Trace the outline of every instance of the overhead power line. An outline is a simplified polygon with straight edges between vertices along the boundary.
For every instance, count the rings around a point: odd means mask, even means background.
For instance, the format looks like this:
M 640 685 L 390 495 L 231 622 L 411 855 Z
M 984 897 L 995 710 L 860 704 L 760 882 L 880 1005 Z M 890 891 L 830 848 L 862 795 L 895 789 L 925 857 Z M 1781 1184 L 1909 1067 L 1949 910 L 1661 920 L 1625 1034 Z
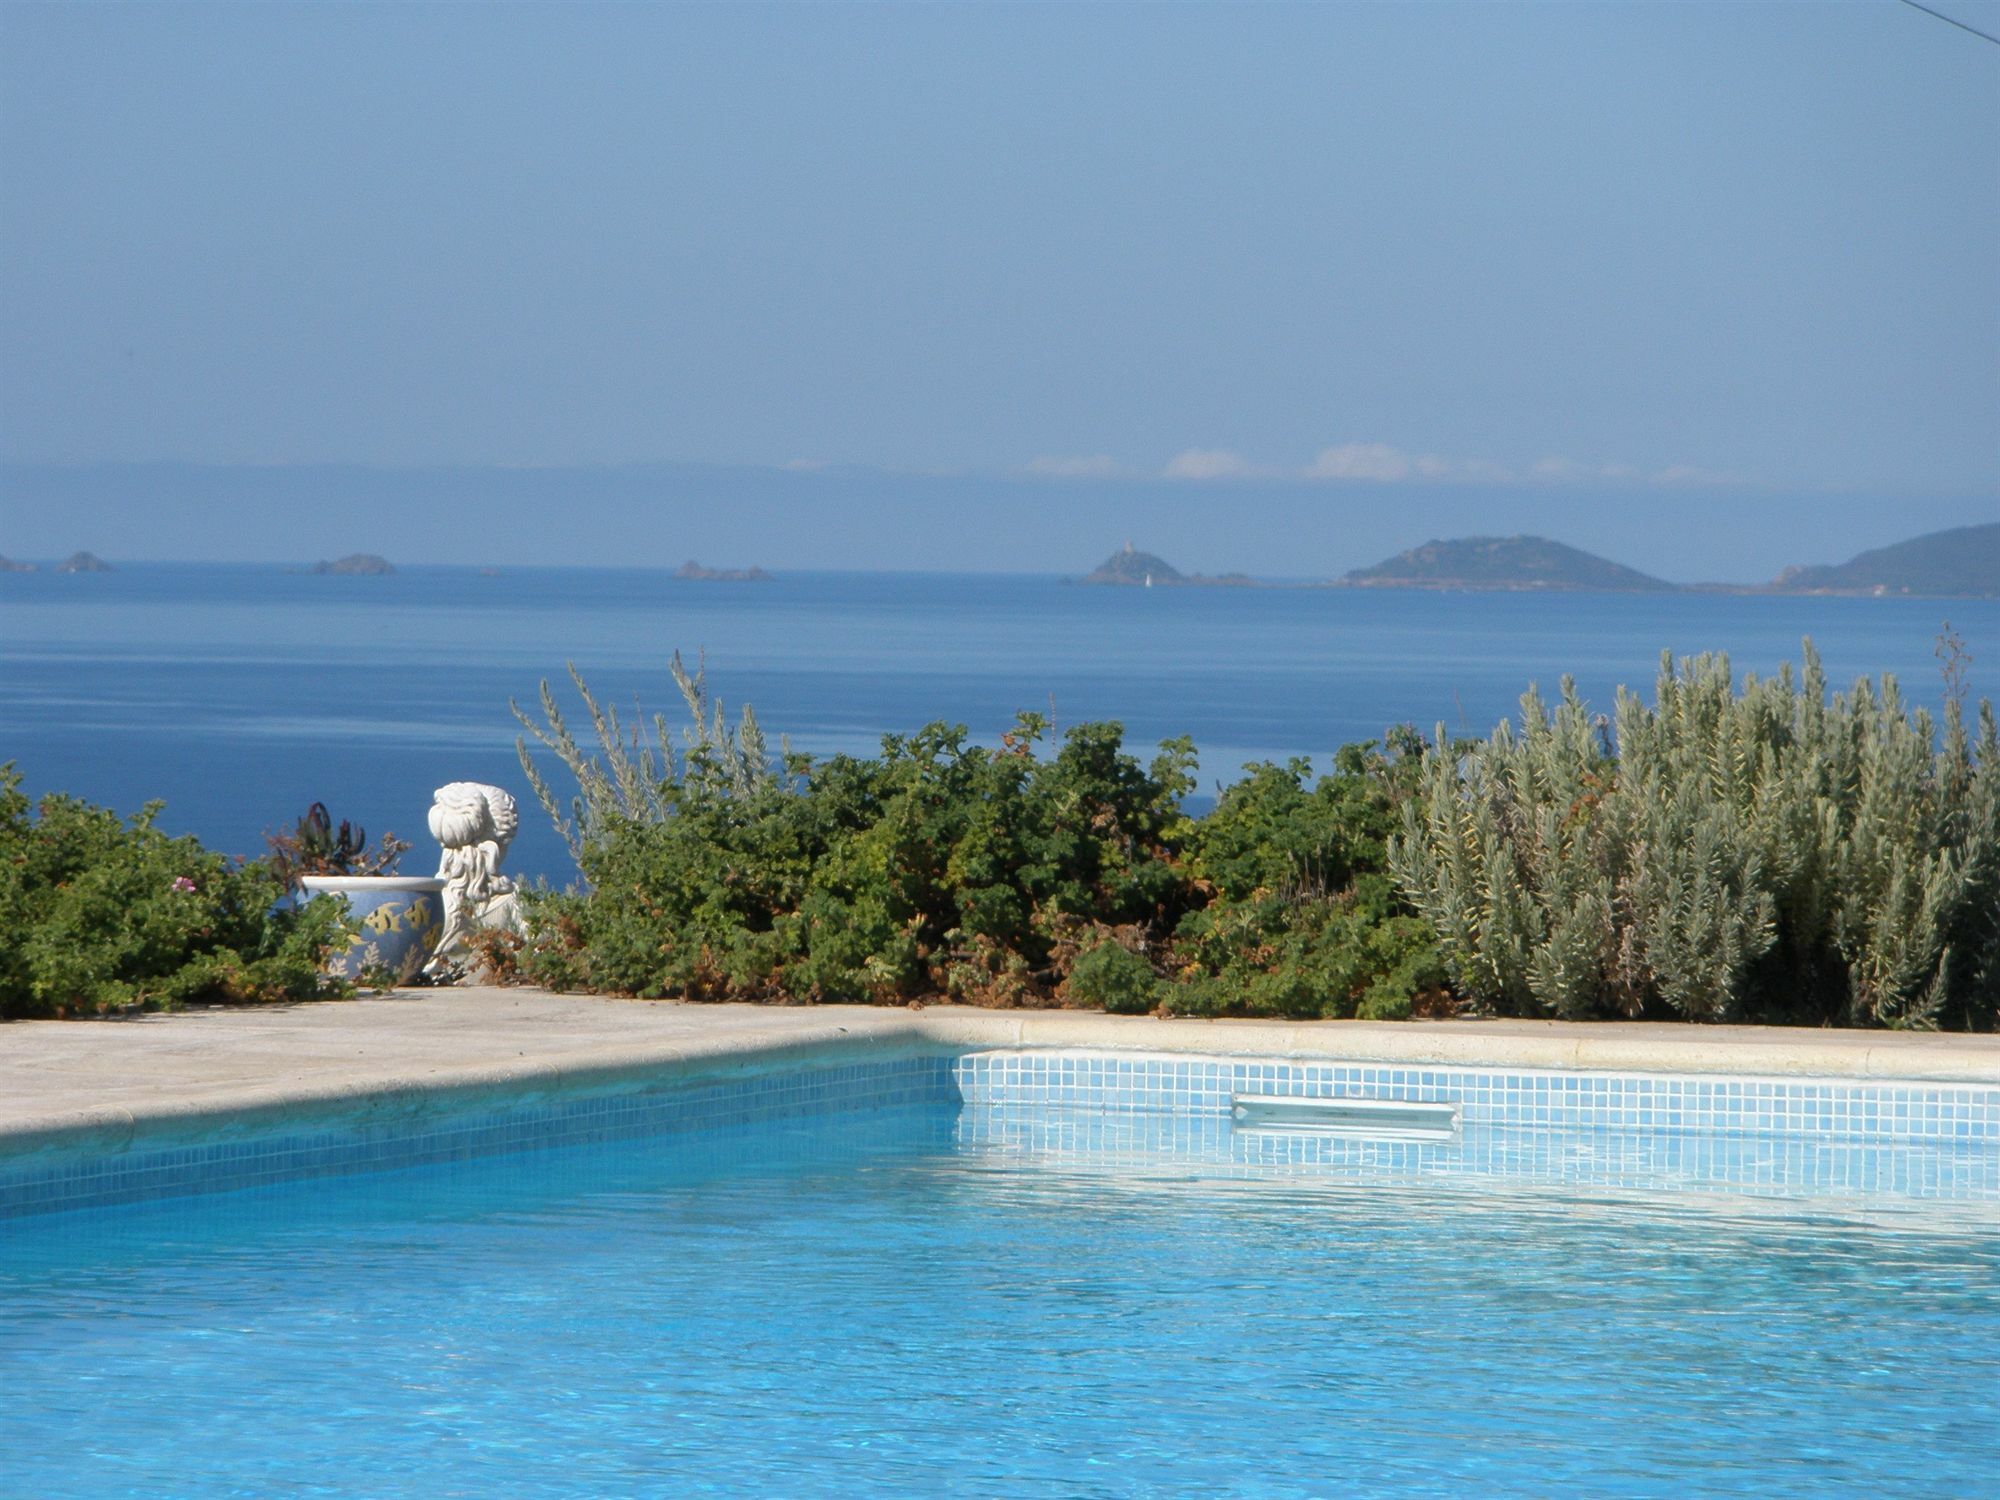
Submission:
M 1920 3 L 1916 0 L 1900 0 L 1905 4 L 1924 13 L 1993 44 L 2000 45 L 2000 38 L 1979 29 Z

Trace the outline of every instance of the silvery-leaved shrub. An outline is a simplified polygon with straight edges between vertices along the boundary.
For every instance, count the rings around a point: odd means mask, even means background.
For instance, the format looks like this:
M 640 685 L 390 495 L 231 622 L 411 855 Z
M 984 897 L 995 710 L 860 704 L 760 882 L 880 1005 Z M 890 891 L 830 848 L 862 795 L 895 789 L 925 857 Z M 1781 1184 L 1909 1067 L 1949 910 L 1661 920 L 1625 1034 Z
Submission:
M 541 723 L 510 699 L 510 711 L 529 734 L 562 764 L 578 787 L 566 805 L 549 785 L 523 737 L 517 739 L 517 755 L 535 796 L 580 865 L 590 844 L 621 824 L 657 825 L 668 820 L 679 788 L 715 797 L 746 799 L 777 784 L 791 758 L 787 745 L 775 762 L 752 707 L 744 705 L 738 727 L 728 724 L 723 703 L 710 694 L 703 661 L 690 673 L 676 650 L 668 666 L 691 720 L 681 733 L 682 753 L 677 759 L 665 716 L 636 713 L 622 722 L 615 704 L 597 699 L 573 663 L 567 668 L 599 747 L 594 755 L 579 744 L 548 681 L 540 683 Z
M 1972 727 L 1956 694 L 1941 719 L 1905 704 L 1892 678 L 1833 695 L 1809 640 L 1802 672 L 1734 682 L 1727 657 L 1663 658 L 1653 703 L 1621 689 L 1612 720 L 1593 717 L 1567 679 L 1553 709 L 1529 691 L 1518 730 L 1506 724 L 1478 747 L 1433 747 L 1388 858 L 1404 894 L 1433 926 L 1457 989 L 1499 1013 L 1992 1027 L 2000 1010 L 2000 741 L 1990 703 L 1980 704 Z

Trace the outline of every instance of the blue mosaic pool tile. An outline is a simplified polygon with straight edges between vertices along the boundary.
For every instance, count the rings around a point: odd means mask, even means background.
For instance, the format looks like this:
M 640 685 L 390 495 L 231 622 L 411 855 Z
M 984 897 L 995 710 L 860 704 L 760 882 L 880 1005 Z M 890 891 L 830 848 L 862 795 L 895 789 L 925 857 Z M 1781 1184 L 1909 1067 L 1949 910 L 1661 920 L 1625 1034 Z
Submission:
M 1750 1198 L 1889 1199 L 2000 1207 L 2000 1149 L 1963 1144 L 1639 1129 L 1554 1131 L 1519 1125 L 1469 1125 L 1452 1140 L 1424 1141 L 1236 1127 L 1226 1115 L 1082 1110 L 992 1102 L 966 1104 L 954 1131 L 961 1148 L 1043 1157 L 1053 1166 L 1114 1176 L 1130 1171 L 1152 1181 L 1163 1162 L 1200 1168 L 1203 1174 L 1262 1179 L 1289 1172 L 1311 1181 L 1408 1185 L 1414 1179 L 1480 1192 L 1499 1182 L 1572 1190 L 1583 1188 L 1647 1194 L 1698 1192 Z
M 355 1123 L 331 1117 L 323 1130 L 283 1129 L 245 1139 L 204 1140 L 85 1155 L 30 1154 L 0 1162 L 0 1218 L 257 1186 L 282 1181 L 391 1169 L 552 1147 L 581 1145 L 851 1111 L 931 1106 L 955 1098 L 949 1058 L 917 1056 L 749 1075 L 722 1080 L 671 1081 L 650 1087 L 578 1096 L 525 1096 L 497 1108 L 490 1102 L 441 1111 L 412 1128 L 408 1121 Z
M 967 1102 L 1036 1104 L 1115 1111 L 1229 1114 L 1232 1094 L 1458 1103 L 1464 1121 L 1558 1129 L 1626 1129 L 1881 1140 L 2000 1143 L 2000 1087 L 1989 1085 L 1829 1079 L 1537 1072 L 1526 1070 L 1134 1055 L 996 1051 L 965 1054 L 953 1068 L 959 1093 Z

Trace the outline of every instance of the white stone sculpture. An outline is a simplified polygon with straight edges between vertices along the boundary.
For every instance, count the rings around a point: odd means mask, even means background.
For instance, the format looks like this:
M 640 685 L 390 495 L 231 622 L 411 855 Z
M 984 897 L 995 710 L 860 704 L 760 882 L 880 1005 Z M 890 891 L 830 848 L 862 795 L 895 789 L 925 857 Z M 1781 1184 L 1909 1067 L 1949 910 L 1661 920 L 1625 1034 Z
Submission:
M 515 882 L 498 871 L 519 825 L 518 807 L 512 796 L 498 787 L 473 782 L 454 782 L 437 789 L 428 816 L 429 827 L 444 849 L 437 877 L 443 880 L 443 930 L 425 972 L 435 978 L 462 975 L 472 964 L 475 955 L 468 940 L 473 932 L 492 928 L 521 933 L 524 928 Z

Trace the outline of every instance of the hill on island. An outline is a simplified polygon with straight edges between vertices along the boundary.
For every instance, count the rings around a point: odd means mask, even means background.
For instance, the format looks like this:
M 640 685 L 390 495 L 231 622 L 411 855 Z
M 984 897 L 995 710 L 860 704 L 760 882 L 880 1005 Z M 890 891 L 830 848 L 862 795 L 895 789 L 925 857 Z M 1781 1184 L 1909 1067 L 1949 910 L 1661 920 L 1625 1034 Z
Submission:
M 356 553 L 331 561 L 321 561 L 312 568 L 312 573 L 320 575 L 357 576 L 383 576 L 393 574 L 396 569 L 379 555 Z
M 1786 568 L 1771 585 L 1772 590 L 1791 593 L 1847 593 L 1990 597 L 2000 596 L 2000 522 L 1939 531 L 1860 554 L 1844 564 Z
M 1138 550 L 1129 542 L 1079 582 L 1090 585 L 1196 587 L 1257 587 L 1258 581 L 1240 572 L 1217 575 L 1183 573 L 1157 555 Z
M 1172 584 L 1184 581 L 1184 575 L 1163 559 L 1151 553 L 1136 550 L 1128 540 L 1123 549 L 1113 555 L 1080 581 L 1087 584 L 1127 585 Z
M 1546 538 L 1524 535 L 1508 537 L 1475 537 L 1427 542 L 1374 566 L 1351 571 L 1338 581 L 1343 586 L 1519 590 L 1575 590 L 1666 591 L 1674 585 L 1614 562 Z
M 678 567 L 672 575 L 676 580 L 687 581 L 732 582 L 772 582 L 772 575 L 759 566 L 744 568 L 720 568 L 706 567 L 693 559 Z

